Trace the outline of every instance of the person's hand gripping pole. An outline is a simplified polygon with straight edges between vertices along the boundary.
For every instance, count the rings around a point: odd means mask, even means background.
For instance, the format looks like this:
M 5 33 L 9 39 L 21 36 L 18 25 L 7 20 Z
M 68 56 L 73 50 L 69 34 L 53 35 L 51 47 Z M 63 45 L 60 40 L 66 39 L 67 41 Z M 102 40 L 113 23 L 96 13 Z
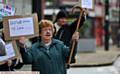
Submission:
M 75 32 L 78 32 L 79 26 L 81 20 L 83 15 L 84 15 L 84 12 L 87 13 L 86 9 L 83 9 L 79 6 L 74 6 L 72 10 L 73 13 L 75 8 L 79 8 L 80 10 L 80 15 L 78 19 L 77 26 Z M 73 40 L 72 42 L 72 46 L 70 50 L 70 53 L 68 58 L 67 65 L 69 65 L 70 64 L 73 53 L 76 42 L 76 40 Z

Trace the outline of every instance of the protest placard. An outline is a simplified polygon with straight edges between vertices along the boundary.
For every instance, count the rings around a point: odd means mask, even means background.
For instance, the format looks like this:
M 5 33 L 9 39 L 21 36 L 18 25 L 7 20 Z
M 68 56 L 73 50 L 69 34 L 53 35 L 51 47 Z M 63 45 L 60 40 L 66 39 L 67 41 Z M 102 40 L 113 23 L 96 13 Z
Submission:
M 39 36 L 38 20 L 37 14 L 32 14 L 34 15 L 20 16 L 8 16 L 3 18 L 3 22 L 4 32 L 5 40 L 9 40 L 18 39 L 20 37 L 25 37 L 29 38 L 37 36 Z
M 93 9 L 94 9 L 94 0 L 80 0 L 80 5 L 82 8 Z
M 2 62 L 3 62 L 9 59 L 14 59 L 18 57 L 22 57 L 21 56 L 17 48 L 16 42 L 14 41 L 7 43 L 5 46 L 6 55 L 2 56 L 0 56 L 0 65 L 1 63 Z
M 6 16 L 11 16 L 15 14 L 15 8 L 13 6 L 4 4 L 2 3 L 0 3 L 0 19 L 1 21 L 3 17 Z
M 2 1 L 4 0 L 0 0 L 0 3 L 4 2 Z

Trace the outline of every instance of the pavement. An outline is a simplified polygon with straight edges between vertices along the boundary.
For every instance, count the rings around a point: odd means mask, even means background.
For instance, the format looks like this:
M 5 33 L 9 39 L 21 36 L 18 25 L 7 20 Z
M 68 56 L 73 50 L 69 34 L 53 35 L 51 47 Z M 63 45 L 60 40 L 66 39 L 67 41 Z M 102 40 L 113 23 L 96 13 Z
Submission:
M 102 66 L 109 65 L 113 64 L 120 54 L 120 48 L 115 47 L 117 46 L 110 45 L 109 51 L 105 51 L 103 46 L 99 47 L 97 47 L 95 48 L 95 52 L 78 52 L 77 56 L 76 57 L 76 63 L 71 65 L 73 67 L 88 67 L 92 66 L 90 67 L 95 66 Z
M 114 66 L 105 66 L 101 67 L 85 67 L 75 68 L 71 68 L 67 70 L 67 74 L 120 74 Z
M 78 52 L 76 58 L 76 63 L 75 64 L 71 64 L 71 68 L 73 68 L 72 70 L 72 72 L 74 68 L 84 68 L 87 67 L 87 68 L 90 67 L 95 67 L 106 66 L 113 65 L 116 60 L 117 60 L 119 55 L 120 55 L 120 48 L 115 47 L 117 46 L 110 45 L 110 47 L 109 51 L 105 51 L 103 46 L 99 47 L 97 47 L 95 48 L 95 52 Z M 19 70 L 22 71 L 30 71 L 31 69 L 31 65 L 25 65 Z M 119 57 L 119 61 L 120 63 L 120 59 Z M 120 65 L 119 68 L 120 70 Z M 76 70 L 78 69 L 74 69 Z

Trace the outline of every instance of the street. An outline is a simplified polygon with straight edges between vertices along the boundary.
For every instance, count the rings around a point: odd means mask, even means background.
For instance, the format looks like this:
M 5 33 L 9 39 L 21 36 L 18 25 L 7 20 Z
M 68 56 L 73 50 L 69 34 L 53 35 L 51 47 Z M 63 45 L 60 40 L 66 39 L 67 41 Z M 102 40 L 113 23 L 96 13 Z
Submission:
M 119 73 L 120 74 L 120 56 L 119 56 L 114 63 L 114 67 L 116 68 Z
M 118 58 L 113 65 L 109 66 L 102 66 L 98 67 L 100 66 L 96 67 L 78 67 L 67 69 L 67 73 L 70 74 L 120 74 L 120 57 L 118 57 Z M 31 66 L 29 65 L 24 65 L 22 69 L 19 71 L 23 70 L 21 71 L 30 71 L 31 70 Z
M 103 61 L 106 62 L 104 61 L 108 62 L 108 63 L 113 61 L 113 64 L 106 66 L 102 65 L 104 66 L 100 66 L 94 67 L 95 66 L 89 67 L 90 66 L 86 67 L 72 67 L 69 69 L 67 69 L 67 73 L 70 74 L 120 74 L 120 58 L 119 53 L 119 48 L 113 47 L 115 46 L 110 46 L 110 50 L 109 52 L 105 52 L 103 49 L 103 47 L 97 48 L 96 47 L 96 52 L 92 53 L 81 53 L 77 56 L 81 56 L 76 59 L 81 59 L 77 61 L 79 61 L 79 65 L 86 64 L 86 63 L 91 65 L 92 64 L 102 63 Z M 25 65 L 19 70 L 22 71 L 31 71 L 31 65 Z M 113 55 L 115 59 L 115 56 L 119 56 L 119 57 L 117 57 L 114 61 L 113 57 Z M 101 62 L 99 61 L 102 60 Z M 111 60 L 112 58 L 113 60 Z M 101 58 L 102 57 L 104 58 Z
M 120 55 L 115 61 L 113 64 L 114 65 L 109 66 L 95 67 L 82 67 L 72 68 L 68 69 L 67 73 L 70 74 L 120 74 Z
M 108 66 L 104 67 L 92 67 L 88 68 L 90 67 L 84 68 L 72 68 L 68 69 L 68 74 L 119 74 L 117 70 L 116 70 L 114 66 Z

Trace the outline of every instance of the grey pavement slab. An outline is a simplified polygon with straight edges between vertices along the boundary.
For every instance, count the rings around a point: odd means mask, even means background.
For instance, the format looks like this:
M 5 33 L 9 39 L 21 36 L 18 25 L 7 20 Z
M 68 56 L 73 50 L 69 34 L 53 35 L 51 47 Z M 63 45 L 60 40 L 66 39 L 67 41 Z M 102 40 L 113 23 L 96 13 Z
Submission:
M 120 74 L 120 54 L 116 60 L 113 65 L 114 65 L 114 67 L 118 70 L 119 74 Z
M 89 39 L 79 39 L 78 44 L 78 52 L 95 52 L 96 50 L 95 39 L 93 38 Z
M 115 67 L 113 66 L 105 66 L 101 67 L 94 67 L 80 68 L 72 68 L 68 69 L 67 73 L 70 74 L 119 74 Z
M 76 58 L 76 63 L 71 65 L 72 66 L 87 66 L 91 65 L 89 66 L 95 65 L 99 65 L 112 64 L 117 58 L 119 54 L 120 56 L 120 50 L 113 46 L 110 46 L 110 50 L 109 51 L 105 51 L 104 48 L 105 47 L 98 47 L 96 48 L 96 52 L 88 52 L 86 53 L 82 52 L 78 52 Z

